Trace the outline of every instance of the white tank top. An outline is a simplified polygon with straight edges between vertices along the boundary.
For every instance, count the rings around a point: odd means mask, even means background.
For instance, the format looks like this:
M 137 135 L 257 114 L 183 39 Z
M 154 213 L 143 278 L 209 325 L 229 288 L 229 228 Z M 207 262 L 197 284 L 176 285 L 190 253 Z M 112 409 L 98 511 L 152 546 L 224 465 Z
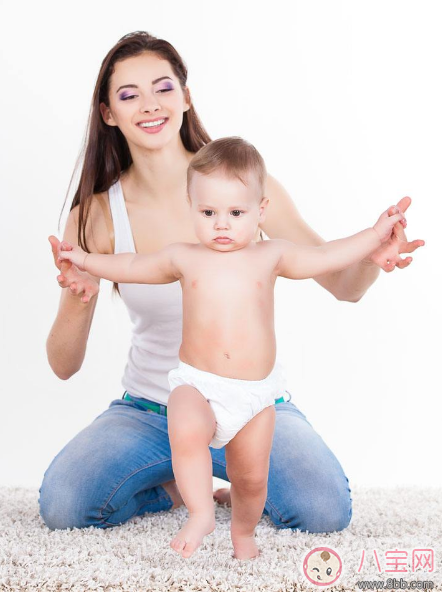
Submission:
M 180 281 L 167 284 L 139 284 L 119 283 L 118 287 L 123 301 L 127 307 L 133 326 L 132 336 L 128 359 L 121 383 L 123 387 L 130 394 L 167 405 L 170 389 L 167 374 L 172 369 L 178 367 L 179 361 L 178 354 L 182 339 L 182 290 Z M 115 246 L 114 253 L 136 252 L 135 245 L 120 181 L 118 181 L 108 190 L 110 207 L 114 226 Z M 280 395 L 289 402 L 291 395 L 286 391 Z
M 121 297 L 127 307 L 133 328 L 130 351 L 122 380 L 123 388 L 135 396 L 144 398 L 167 405 L 170 390 L 167 375 L 170 370 L 177 367 L 179 362 L 178 353 L 182 338 L 182 291 L 180 281 L 167 284 L 136 284 L 122 283 L 118 284 Z M 128 252 L 136 252 L 134 241 L 120 181 L 117 181 L 109 190 L 109 202 L 113 220 L 115 240 L 115 253 Z

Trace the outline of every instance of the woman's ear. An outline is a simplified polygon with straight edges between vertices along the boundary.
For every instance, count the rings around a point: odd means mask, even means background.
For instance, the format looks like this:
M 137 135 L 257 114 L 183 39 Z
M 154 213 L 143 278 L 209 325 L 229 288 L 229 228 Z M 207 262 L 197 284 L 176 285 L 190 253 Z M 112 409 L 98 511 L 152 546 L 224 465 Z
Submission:
M 117 125 L 113 118 L 110 108 L 104 103 L 100 103 L 100 112 L 105 123 L 110 126 L 115 126 Z
M 192 102 L 189 88 L 186 86 L 184 90 L 184 97 L 185 105 L 184 112 L 189 110 L 191 108 Z

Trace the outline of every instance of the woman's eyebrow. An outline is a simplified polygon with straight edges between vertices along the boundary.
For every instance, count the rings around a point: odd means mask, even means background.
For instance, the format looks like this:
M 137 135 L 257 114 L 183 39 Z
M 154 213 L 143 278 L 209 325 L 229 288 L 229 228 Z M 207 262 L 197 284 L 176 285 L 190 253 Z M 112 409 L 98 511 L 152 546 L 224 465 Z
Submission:
M 134 84 L 127 84 L 129 85 L 124 85 L 120 86 L 116 92 L 117 94 L 121 89 L 126 88 L 138 88 L 138 86 Z M 161 77 L 152 81 L 152 83 L 153 85 L 161 81 L 162 80 L 167 79 L 172 80 L 171 78 L 167 76 L 162 76 L 164 77 Z

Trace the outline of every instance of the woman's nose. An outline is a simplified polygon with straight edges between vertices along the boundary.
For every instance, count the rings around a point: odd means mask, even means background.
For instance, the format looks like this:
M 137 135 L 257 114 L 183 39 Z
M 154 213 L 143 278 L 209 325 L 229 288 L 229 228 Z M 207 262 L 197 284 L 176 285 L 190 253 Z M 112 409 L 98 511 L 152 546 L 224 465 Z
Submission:
M 145 96 L 141 103 L 140 110 L 140 111 L 144 113 L 147 112 L 151 112 L 152 113 L 161 109 L 161 107 L 158 103 L 155 96 L 153 95 L 151 96 Z

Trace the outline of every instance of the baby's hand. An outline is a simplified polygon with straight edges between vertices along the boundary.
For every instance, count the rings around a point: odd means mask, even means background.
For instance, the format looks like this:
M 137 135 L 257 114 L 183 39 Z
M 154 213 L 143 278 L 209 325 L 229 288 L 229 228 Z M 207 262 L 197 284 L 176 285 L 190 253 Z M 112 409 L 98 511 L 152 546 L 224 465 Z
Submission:
M 380 239 L 381 243 L 383 243 L 390 239 L 395 224 L 400 221 L 404 228 L 406 227 L 407 223 L 405 217 L 402 213 L 397 206 L 392 206 L 382 214 L 376 223 L 373 227 L 377 233 Z
M 84 263 L 88 253 L 86 252 L 78 246 L 73 246 L 66 241 L 62 241 L 60 245 L 60 251 L 58 257 L 62 260 L 70 260 L 73 264 L 77 266 L 80 271 L 85 271 Z

